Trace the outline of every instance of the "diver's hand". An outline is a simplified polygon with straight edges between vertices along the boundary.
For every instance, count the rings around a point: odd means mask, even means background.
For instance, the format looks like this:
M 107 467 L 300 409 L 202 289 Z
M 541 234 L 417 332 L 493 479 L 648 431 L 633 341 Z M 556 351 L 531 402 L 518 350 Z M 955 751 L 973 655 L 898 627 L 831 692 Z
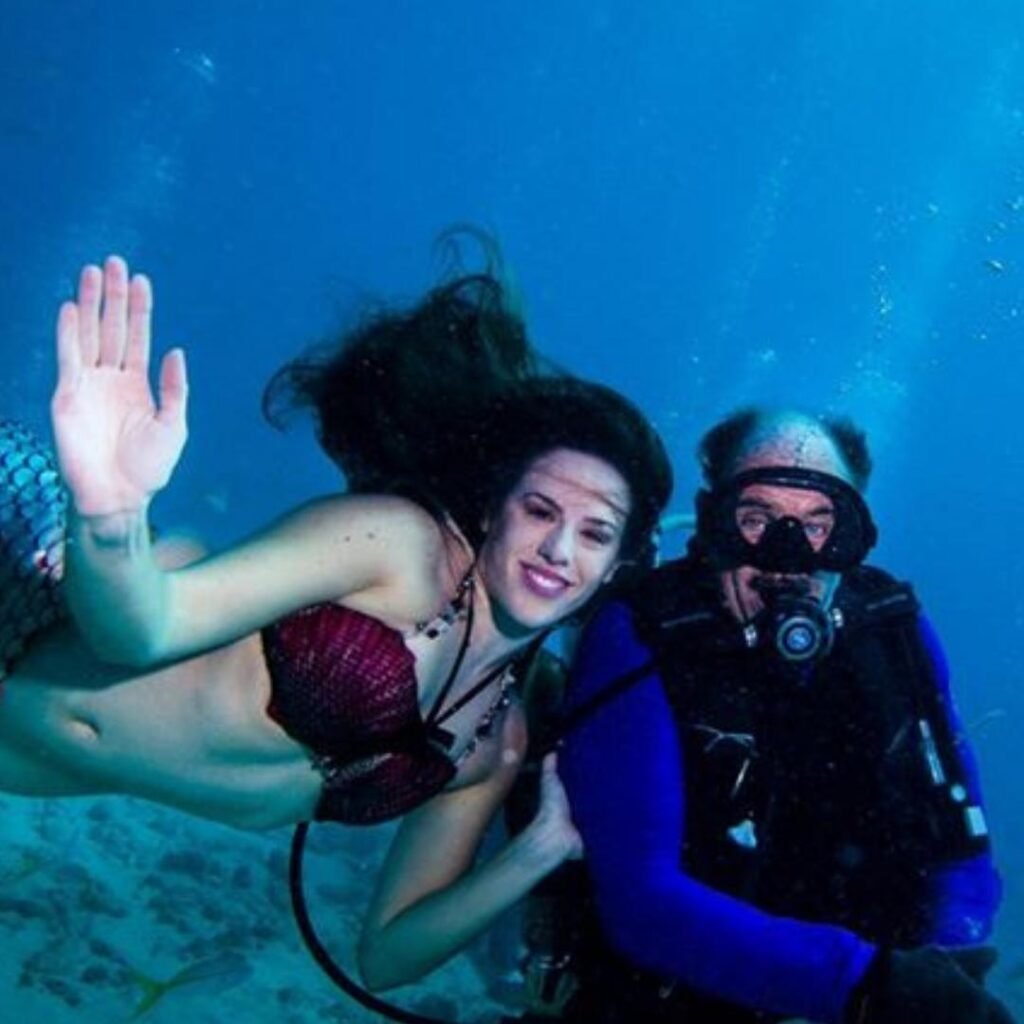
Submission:
M 1014 1024 L 1014 1018 L 1002 1002 L 989 993 L 962 968 L 953 954 L 936 947 L 923 947 L 906 951 L 891 951 L 877 978 L 852 1018 L 864 1024 L 903 1024 L 907 1021 L 927 1021 L 931 1024 Z
M 984 985 L 988 974 L 998 961 L 999 957 L 998 951 L 994 946 L 988 945 L 946 948 L 946 952 L 956 963 L 958 967 L 974 981 L 980 985 Z
M 572 821 L 569 803 L 563 786 L 557 774 L 557 759 L 555 754 L 550 753 L 543 759 L 538 811 L 526 830 L 536 842 L 557 853 L 559 861 L 580 858 L 583 852 L 582 840 Z
M 57 323 L 58 380 L 50 406 L 59 464 L 79 515 L 98 516 L 138 511 L 167 483 L 186 442 L 187 375 L 184 354 L 179 348 L 168 352 L 160 365 L 159 404 L 155 400 L 148 378 L 152 300 L 151 284 L 143 274 L 130 277 L 124 260 L 111 256 L 102 268 L 90 265 L 81 271 L 77 300 L 62 304 Z

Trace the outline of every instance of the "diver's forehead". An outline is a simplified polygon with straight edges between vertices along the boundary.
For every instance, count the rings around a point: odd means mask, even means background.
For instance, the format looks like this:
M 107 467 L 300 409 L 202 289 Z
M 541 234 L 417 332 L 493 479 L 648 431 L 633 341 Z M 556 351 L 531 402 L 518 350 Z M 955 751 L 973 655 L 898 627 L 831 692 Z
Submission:
M 771 467 L 797 467 L 826 473 L 853 484 L 852 476 L 844 458 L 830 437 L 814 423 L 798 421 L 780 427 L 771 433 L 757 438 L 740 454 L 733 469 L 734 474 L 748 470 Z

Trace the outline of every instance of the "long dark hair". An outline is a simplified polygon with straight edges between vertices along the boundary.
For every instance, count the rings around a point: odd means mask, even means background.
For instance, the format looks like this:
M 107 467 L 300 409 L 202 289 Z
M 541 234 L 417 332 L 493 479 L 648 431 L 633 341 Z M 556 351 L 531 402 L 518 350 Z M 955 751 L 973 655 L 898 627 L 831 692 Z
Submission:
M 446 278 L 409 308 L 386 308 L 366 316 L 332 344 L 313 349 L 279 369 L 264 392 L 264 412 L 272 423 L 281 427 L 298 408 L 312 411 L 321 447 L 344 474 L 350 491 L 405 494 L 441 518 L 448 514 L 475 548 L 480 543 L 482 523 L 533 459 L 555 448 L 571 448 L 601 457 L 617 468 L 630 487 L 633 509 L 625 534 L 626 547 L 650 534 L 671 491 L 672 473 L 661 440 L 640 411 L 617 392 L 562 371 L 531 347 L 520 310 L 506 282 L 497 245 L 483 232 L 461 229 L 441 237 L 448 254 L 466 233 L 482 245 L 486 258 L 483 270 L 465 274 L 455 258 Z

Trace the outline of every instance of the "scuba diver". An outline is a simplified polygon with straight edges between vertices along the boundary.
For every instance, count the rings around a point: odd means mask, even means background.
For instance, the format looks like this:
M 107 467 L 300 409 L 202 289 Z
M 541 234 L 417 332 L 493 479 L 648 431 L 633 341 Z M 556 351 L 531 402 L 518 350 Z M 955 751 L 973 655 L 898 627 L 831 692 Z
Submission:
M 595 1024 L 629 1021 L 755 1022 L 799 1018 L 836 1024 L 882 1024 L 907 1019 L 946 1024 L 1010 1024 L 1010 1012 L 983 987 L 996 952 L 986 945 L 1000 897 L 974 757 L 953 705 L 943 652 L 910 587 L 863 563 L 877 536 L 863 493 L 872 466 L 864 435 L 847 421 L 749 409 L 730 416 L 705 435 L 699 450 L 706 486 L 698 495 L 696 529 L 685 558 L 662 565 L 594 615 L 578 646 L 564 719 L 560 769 L 585 849 L 589 910 L 572 913 L 580 903 L 573 880 L 538 948 L 527 957 L 556 1005 L 573 992 L 561 1018 Z

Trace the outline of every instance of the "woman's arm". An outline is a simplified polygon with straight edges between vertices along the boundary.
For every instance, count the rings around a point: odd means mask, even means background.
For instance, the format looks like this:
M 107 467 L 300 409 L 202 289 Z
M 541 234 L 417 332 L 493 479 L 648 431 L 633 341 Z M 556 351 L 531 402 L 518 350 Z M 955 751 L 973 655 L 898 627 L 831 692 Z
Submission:
M 183 354 L 174 350 L 163 359 L 157 402 L 148 380 L 152 294 L 148 280 L 139 274 L 130 279 L 124 261 L 112 256 L 104 266 L 83 269 L 76 301 L 63 304 L 57 324 L 58 380 L 51 406 L 59 462 L 72 498 L 66 573 L 69 604 L 83 635 L 105 659 L 143 666 L 178 658 L 229 642 L 296 608 L 322 600 L 340 600 L 380 588 L 379 604 L 398 617 L 436 609 L 404 606 L 412 594 L 424 602 L 429 589 L 420 585 L 436 567 L 443 547 L 437 525 L 421 508 L 399 498 L 334 498 L 309 504 L 238 548 L 175 573 L 164 572 L 153 557 L 146 511 L 153 495 L 167 483 L 184 446 L 187 384 Z
M 567 858 L 580 855 L 579 838 L 569 819 L 568 806 L 551 757 L 545 762 L 540 809 L 532 822 L 487 863 L 473 869 L 473 860 L 485 830 L 514 780 L 521 751 L 515 751 L 490 778 L 475 786 L 443 793 L 404 819 L 385 861 L 363 928 L 358 957 L 360 972 L 369 989 L 380 990 L 415 981 L 455 954 Z M 505 747 L 506 755 L 515 748 Z
M 370 613 L 380 611 L 412 620 L 434 614 L 436 601 L 432 585 L 443 550 L 439 527 L 424 510 L 404 499 L 388 496 L 335 496 L 312 501 L 282 518 L 268 529 L 229 550 L 174 572 L 165 572 L 154 562 L 149 541 L 140 539 L 141 525 L 115 538 L 97 539 L 95 531 L 75 527 L 68 573 L 69 600 L 80 628 L 101 656 L 108 660 L 143 666 L 184 657 L 233 641 L 300 607 L 323 601 L 345 601 Z
M 86 636 L 98 636 L 102 653 L 107 630 L 92 628 L 110 621 L 109 607 L 120 607 L 143 621 L 159 611 L 158 571 L 152 556 L 146 514 L 150 498 L 167 483 L 184 447 L 186 436 L 187 375 L 183 353 L 176 349 L 164 356 L 160 371 L 159 405 L 148 379 L 152 290 L 148 279 L 140 274 L 130 278 L 124 260 L 111 256 L 103 268 L 87 265 L 81 272 L 76 300 L 62 304 L 56 329 L 58 380 L 50 405 L 57 455 L 72 504 L 67 560 L 68 597 Z

